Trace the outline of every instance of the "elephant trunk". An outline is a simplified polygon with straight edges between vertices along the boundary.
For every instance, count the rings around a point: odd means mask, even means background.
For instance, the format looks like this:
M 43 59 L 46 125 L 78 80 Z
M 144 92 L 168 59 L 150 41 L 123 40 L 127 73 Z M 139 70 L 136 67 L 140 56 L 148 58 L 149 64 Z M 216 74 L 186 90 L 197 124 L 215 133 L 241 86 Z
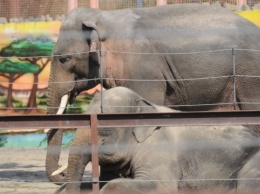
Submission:
M 62 142 L 63 130 L 61 129 L 52 129 L 47 132 L 47 136 L 48 144 L 46 158 L 46 172 L 49 179 L 50 180 L 56 184 L 61 184 L 65 182 L 66 180 L 64 174 L 58 174 L 54 176 L 51 174 L 59 168 L 59 164 L 58 164 L 60 156 Z M 55 106 L 55 105 L 48 103 L 48 107 L 61 107 L 57 110 L 56 108 L 49 108 L 47 114 L 61 114 L 64 112 L 66 105 L 68 101 L 68 97 L 66 94 L 66 96 L 62 98 L 60 105 L 61 106 Z
M 90 162 L 91 158 L 91 145 L 90 130 L 88 129 L 78 129 L 71 148 L 70 151 L 68 160 L 67 177 L 67 183 L 66 190 L 69 191 L 79 191 L 80 189 L 82 179 L 85 169 L 86 165 Z
M 47 129 L 47 140 L 48 144 L 47 148 L 46 161 L 45 166 L 47 175 L 50 181 L 54 182 L 54 183 L 59 185 L 65 182 L 66 180 L 65 176 L 62 174 L 58 174 L 54 176 L 51 174 L 59 168 L 59 161 L 61 149 L 62 142 L 63 130 L 61 129 Z M 66 95 L 65 102 L 62 102 L 62 98 L 58 98 L 58 95 L 54 84 L 49 84 L 48 91 L 47 108 L 48 106 L 47 114 L 53 115 L 56 114 L 62 114 L 64 111 L 67 104 L 67 97 Z M 50 78 L 50 83 L 53 83 L 52 76 Z M 63 108 L 58 108 L 61 107 Z
M 48 90 L 47 107 L 47 114 L 53 115 L 58 114 L 64 114 L 68 101 L 69 95 L 75 86 L 74 80 L 74 76 L 70 73 L 64 70 L 58 63 L 57 58 L 54 57 L 52 60 L 51 71 L 49 82 Z M 59 161 L 61 149 L 62 142 L 63 130 L 61 129 L 48 129 L 47 136 L 48 143 L 46 159 L 46 172 L 49 179 L 57 184 L 63 184 L 66 180 L 65 176 L 62 172 L 54 176 L 51 174 L 59 168 Z

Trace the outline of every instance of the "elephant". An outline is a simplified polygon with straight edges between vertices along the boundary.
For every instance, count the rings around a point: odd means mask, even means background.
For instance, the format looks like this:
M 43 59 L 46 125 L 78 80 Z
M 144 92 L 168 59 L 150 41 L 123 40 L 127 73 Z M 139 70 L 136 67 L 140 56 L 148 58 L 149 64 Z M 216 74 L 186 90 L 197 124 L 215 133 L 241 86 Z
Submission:
M 142 127 L 128 127 L 124 128 L 120 127 L 98 128 L 99 137 L 98 142 L 99 163 L 102 170 L 101 176 L 106 173 L 113 174 L 119 178 L 113 179 L 107 182 L 101 189 L 101 193 L 111 192 L 112 193 L 144 193 L 170 193 L 174 191 L 184 190 L 239 191 L 260 191 L 260 137 L 251 133 L 249 128 L 242 126 L 176 126 L 166 127 L 154 126 Z M 136 93 L 129 89 L 124 87 L 116 87 L 103 92 L 103 110 L 105 114 L 122 113 L 136 113 L 149 112 L 153 113 L 162 112 L 174 112 L 175 110 L 166 107 L 153 104 L 146 100 Z M 91 159 L 91 142 L 87 130 L 78 128 L 69 155 L 68 161 L 66 191 L 75 193 L 80 190 L 80 182 L 84 173 L 85 167 Z M 91 102 L 87 111 L 88 114 L 97 114 L 101 113 L 100 105 L 101 103 L 101 95 L 97 93 Z
M 182 111 L 235 110 L 259 110 L 260 82 L 258 77 L 260 73 L 260 44 L 260 29 L 252 23 L 238 15 L 219 7 L 207 5 L 187 4 L 171 5 L 147 8 L 106 11 L 87 8 L 77 8 L 68 15 L 62 24 L 57 42 L 54 47 L 51 62 L 51 67 L 48 90 L 47 107 L 47 114 L 65 114 L 67 104 L 72 103 L 81 92 L 89 89 L 99 84 L 105 89 L 121 86 L 129 88 L 154 104 L 167 106 Z M 58 169 L 58 165 L 62 135 L 62 130 L 52 129 L 48 133 L 48 144 L 46 160 L 46 171 L 49 179 L 55 182 L 63 182 L 66 178 L 61 175 L 50 176 Z M 252 132 L 260 130 L 256 127 Z

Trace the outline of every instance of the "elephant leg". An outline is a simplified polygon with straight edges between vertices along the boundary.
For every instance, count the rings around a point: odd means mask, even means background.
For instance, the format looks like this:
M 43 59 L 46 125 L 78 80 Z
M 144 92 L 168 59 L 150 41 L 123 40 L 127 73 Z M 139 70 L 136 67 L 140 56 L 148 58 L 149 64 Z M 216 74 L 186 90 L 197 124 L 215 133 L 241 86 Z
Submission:
M 256 190 L 260 192 L 260 151 L 258 151 L 251 159 L 247 161 L 247 162 L 240 171 L 238 175 L 238 180 L 237 189 L 238 191 L 242 191 L 247 190 L 254 191 Z
M 71 147 L 68 160 L 67 177 L 67 183 L 66 190 L 75 192 L 76 191 L 80 191 L 80 187 L 84 187 L 81 182 L 82 180 L 85 169 L 86 166 L 91 159 L 91 150 L 89 146 L 89 142 L 91 142 L 90 130 L 88 129 L 78 129 L 75 135 L 72 146 Z

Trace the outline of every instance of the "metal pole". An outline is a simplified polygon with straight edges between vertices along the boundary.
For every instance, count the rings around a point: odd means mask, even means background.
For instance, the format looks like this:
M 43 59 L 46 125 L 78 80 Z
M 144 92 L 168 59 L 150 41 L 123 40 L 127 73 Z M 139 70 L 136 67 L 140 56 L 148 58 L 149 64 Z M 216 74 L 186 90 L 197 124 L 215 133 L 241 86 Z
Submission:
M 20 7 L 19 2 L 19 0 L 11 0 L 10 3 L 11 6 L 10 7 L 11 11 L 10 9 L 11 15 L 10 17 L 14 17 L 18 18 L 20 16 L 20 12 L 19 7 Z
M 101 97 L 101 106 L 100 104 L 101 113 L 103 113 L 103 87 L 104 89 L 103 84 L 103 78 L 102 73 L 103 75 L 102 68 L 101 56 L 101 52 L 100 48 L 98 48 L 97 53 L 98 57 L 98 61 L 100 65 L 100 79 L 101 89 L 100 93 Z
M 247 0 L 237 0 L 237 6 L 244 5 L 242 4 L 247 4 Z
M 158 6 L 167 5 L 167 1 L 165 0 L 156 0 L 156 5 Z
M 142 8 L 143 7 L 143 3 L 142 0 L 137 0 L 137 8 Z
M 179 4 L 183 2 L 180 0 L 173 0 L 173 4 Z
M 78 0 L 68 0 L 68 12 L 72 11 L 74 8 L 78 7 Z
M 98 9 L 99 7 L 99 0 L 90 0 L 90 8 Z
M 235 55 L 235 51 L 233 47 L 232 49 L 232 53 L 233 69 L 233 76 L 232 74 L 233 80 L 233 98 L 234 106 L 234 110 L 236 110 L 237 101 L 236 90 L 236 64 L 235 59 L 236 61 Z
M 99 192 L 99 170 L 98 165 L 99 167 L 98 154 L 98 140 L 97 119 L 97 115 L 95 114 L 91 114 L 93 115 L 90 115 L 91 135 L 91 140 L 92 148 L 91 146 L 92 155 L 91 153 L 92 163 L 92 184 L 93 192 L 94 194 L 98 194 Z

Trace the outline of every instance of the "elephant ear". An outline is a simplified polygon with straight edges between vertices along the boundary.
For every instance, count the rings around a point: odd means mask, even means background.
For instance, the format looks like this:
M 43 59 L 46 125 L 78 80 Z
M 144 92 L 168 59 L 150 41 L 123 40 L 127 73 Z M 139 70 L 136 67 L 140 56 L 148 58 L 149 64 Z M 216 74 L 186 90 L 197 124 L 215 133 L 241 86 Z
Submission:
M 90 55 L 91 55 L 97 60 L 98 60 L 97 55 L 96 53 L 101 50 L 100 37 L 100 32 L 97 26 L 94 22 L 88 21 L 83 21 L 82 26 L 82 30 L 87 32 L 87 36 L 86 38 L 89 44 L 90 50 Z
M 146 100 L 141 97 L 137 99 L 136 102 L 136 111 L 134 112 L 139 113 L 151 113 L 158 112 L 156 108 L 156 105 L 153 104 Z
M 145 127 L 140 126 L 142 127 L 136 127 L 133 129 L 133 133 L 138 143 L 142 143 L 143 142 L 149 137 L 153 134 L 154 131 L 159 129 L 161 127 L 155 126 L 149 126 Z M 137 108 L 136 113 L 143 113 L 147 112 L 148 113 L 157 112 L 157 111 L 152 103 L 149 102 L 142 98 L 141 98 L 137 100 Z
M 153 134 L 154 131 L 159 129 L 160 127 L 155 126 L 151 126 L 147 127 L 143 126 L 145 127 L 136 127 L 133 129 L 133 133 L 138 143 L 142 143 L 143 142 L 149 137 Z

